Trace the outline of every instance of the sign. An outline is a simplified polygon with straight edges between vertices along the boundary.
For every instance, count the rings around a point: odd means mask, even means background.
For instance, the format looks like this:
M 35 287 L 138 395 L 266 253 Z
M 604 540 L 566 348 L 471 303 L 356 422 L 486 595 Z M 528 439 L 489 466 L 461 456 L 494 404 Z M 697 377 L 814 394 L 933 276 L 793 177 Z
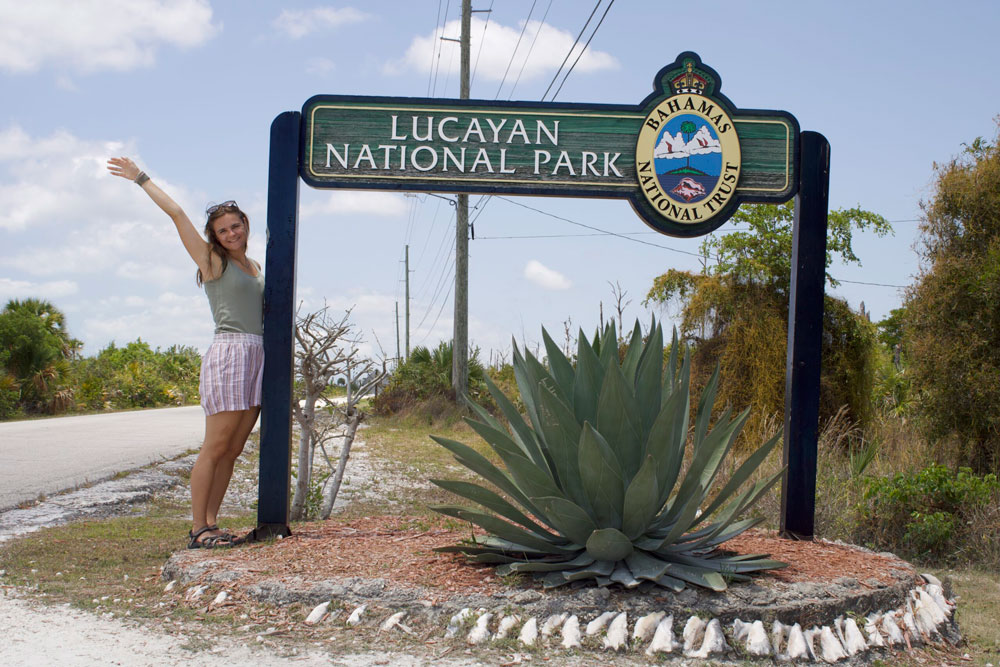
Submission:
M 654 77 L 654 92 L 637 105 L 617 105 L 323 95 L 310 98 L 302 108 L 303 134 L 300 175 L 312 187 L 442 192 L 491 193 L 627 199 L 646 223 L 662 233 L 685 237 L 706 234 L 725 222 L 740 202 L 784 202 L 796 194 L 799 132 L 795 118 L 784 111 L 738 110 L 720 91 L 720 76 L 688 51 Z

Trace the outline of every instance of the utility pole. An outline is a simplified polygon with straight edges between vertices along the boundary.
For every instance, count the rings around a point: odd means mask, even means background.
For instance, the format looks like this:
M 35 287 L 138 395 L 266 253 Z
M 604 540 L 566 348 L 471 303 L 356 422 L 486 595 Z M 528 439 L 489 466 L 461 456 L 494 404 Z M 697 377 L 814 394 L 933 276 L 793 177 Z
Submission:
M 400 341 L 399 318 L 398 299 L 395 303 L 395 316 L 396 338 L 396 368 L 398 368 L 400 364 Z
M 406 358 L 408 361 L 410 354 L 410 281 L 409 258 L 409 245 L 405 245 L 405 346 Z
M 452 381 L 457 403 L 466 403 L 468 390 L 468 194 L 457 194 L 456 219 L 455 289 L 452 361 Z M 462 0 L 462 11 L 460 45 L 460 99 L 468 99 L 470 94 L 470 54 L 471 0 Z

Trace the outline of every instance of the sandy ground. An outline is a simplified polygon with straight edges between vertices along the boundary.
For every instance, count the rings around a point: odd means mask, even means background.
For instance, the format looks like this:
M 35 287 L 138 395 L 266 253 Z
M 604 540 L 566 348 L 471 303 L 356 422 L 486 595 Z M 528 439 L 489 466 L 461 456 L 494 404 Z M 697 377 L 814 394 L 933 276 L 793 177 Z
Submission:
M 197 650 L 187 647 L 187 638 L 182 635 L 166 635 L 124 620 L 99 616 L 72 609 L 67 605 L 50 606 L 15 597 L 0 588 L 0 626 L 3 630 L 3 640 L 0 644 L 0 665 L 7 667 L 63 665 L 84 666 L 124 665 L 131 667 L 189 666 L 194 667 L 220 667 L 241 664 L 315 666 L 322 665 L 342 665 L 352 667 L 366 667 L 376 665 L 420 666 L 430 663 L 420 658 L 398 654 L 377 652 L 332 657 L 320 652 L 279 655 L 265 646 L 247 646 L 224 638 L 216 641 L 211 648 Z M 467 666 L 482 663 L 460 660 L 434 660 L 434 665 Z

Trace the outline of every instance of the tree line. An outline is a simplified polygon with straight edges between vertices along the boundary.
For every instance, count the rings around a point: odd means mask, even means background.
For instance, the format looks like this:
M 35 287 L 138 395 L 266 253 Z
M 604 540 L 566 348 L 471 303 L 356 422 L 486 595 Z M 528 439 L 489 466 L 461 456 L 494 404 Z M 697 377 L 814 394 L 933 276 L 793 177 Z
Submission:
M 81 354 L 83 343 L 70 335 L 64 313 L 49 301 L 32 298 L 9 300 L 0 313 L 0 420 L 55 414 L 190 404 L 197 403 L 201 356 L 194 347 L 174 345 L 164 350 L 154 349 L 139 338 L 120 347 L 113 341 L 95 355 L 86 357 Z

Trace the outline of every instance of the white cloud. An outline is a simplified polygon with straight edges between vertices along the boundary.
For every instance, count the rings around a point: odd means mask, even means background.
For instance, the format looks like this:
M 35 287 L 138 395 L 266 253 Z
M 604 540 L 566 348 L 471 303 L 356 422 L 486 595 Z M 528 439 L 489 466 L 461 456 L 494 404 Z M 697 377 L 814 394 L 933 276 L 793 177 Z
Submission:
M 571 282 L 562 274 L 545 266 L 536 260 L 531 260 L 526 265 L 523 274 L 526 279 L 535 284 L 545 289 L 554 290 L 564 290 L 571 287 Z
M 0 278 L 0 303 L 5 303 L 11 299 L 32 297 L 53 300 L 78 293 L 78 286 L 75 281 L 63 280 L 38 283 L 28 281 L 14 280 L 6 278 Z
M 305 65 L 305 70 L 308 74 L 319 75 L 326 75 L 333 71 L 336 67 L 336 64 L 330 59 L 322 57 L 315 57 L 306 60 Z
M 194 267 L 177 238 L 174 227 L 140 189 L 106 172 L 106 157 L 126 153 L 135 155 L 133 147 L 114 142 L 86 141 L 60 130 L 47 137 L 32 137 L 16 126 L 0 132 L 0 265 L 34 276 L 69 277 L 85 274 L 116 275 L 127 280 L 154 282 L 164 288 L 192 280 Z M 187 190 L 158 178 L 158 182 L 187 210 L 198 210 Z
M 510 27 L 491 21 L 487 24 L 481 19 L 473 18 L 470 39 L 476 80 L 501 81 L 509 67 L 505 86 L 511 86 L 519 74 L 523 82 L 556 72 L 576 38 L 571 33 L 536 20 L 528 22 L 519 46 L 518 40 L 522 26 Z M 460 34 L 460 20 L 453 20 L 429 35 L 415 37 L 403 57 L 386 65 L 386 73 L 397 74 L 407 71 L 430 72 L 432 67 L 440 67 L 438 74 L 440 78 L 448 74 L 457 75 L 459 66 L 458 59 L 449 57 L 448 49 L 458 50 L 459 44 L 440 40 L 441 36 L 455 38 Z M 619 62 L 609 53 L 588 49 L 580 59 L 573 71 L 582 73 L 619 68 Z M 567 62 L 572 63 L 584 47 L 577 43 Z M 442 51 L 440 60 L 436 56 L 439 45 Z
M 194 346 L 204 351 L 211 341 L 213 327 L 209 309 L 204 296 L 197 293 L 187 296 L 168 291 L 148 299 L 131 296 L 112 296 L 87 305 L 78 334 L 75 327 L 71 328 L 73 334 L 99 349 L 112 340 L 120 345 L 140 337 L 155 347 L 166 347 L 174 344 Z M 91 354 L 98 350 L 87 348 L 84 353 Z
M 32 73 L 47 65 L 86 73 L 104 70 L 125 71 L 154 64 L 158 47 L 165 45 L 187 48 L 202 45 L 219 30 L 212 23 L 212 9 L 207 0 L 115 0 L 64 2 L 49 0 L 0 0 L 0 70 L 16 73 Z
M 367 19 L 369 15 L 350 7 L 340 9 L 329 7 L 318 7 L 306 10 L 284 10 L 273 22 L 273 26 L 295 40 L 316 31 L 333 28 L 345 25 L 361 22 Z
M 408 209 L 408 204 L 402 195 L 394 193 L 337 190 L 321 195 L 317 198 L 302 202 L 300 206 L 300 214 L 302 218 L 358 214 L 367 214 L 385 216 L 397 216 L 405 214 Z

